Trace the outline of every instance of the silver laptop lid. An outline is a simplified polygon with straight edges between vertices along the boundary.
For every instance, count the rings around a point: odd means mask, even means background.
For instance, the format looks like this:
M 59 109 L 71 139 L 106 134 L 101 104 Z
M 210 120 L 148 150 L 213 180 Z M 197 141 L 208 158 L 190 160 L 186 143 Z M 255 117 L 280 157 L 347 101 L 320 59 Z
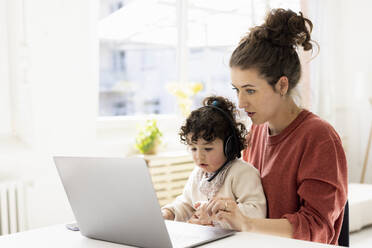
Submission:
M 164 248 L 172 246 L 160 209 L 156 195 L 153 188 L 151 179 L 145 161 L 140 158 L 93 158 L 71 157 L 53 157 L 74 214 L 79 226 L 81 233 L 87 237 L 119 243 L 144 247 L 159 247 Z
M 216 240 L 234 234 L 236 231 L 170 221 L 164 222 L 148 169 L 144 160 L 140 158 L 104 158 L 70 157 L 53 157 L 79 227 L 82 234 L 88 237 L 123 244 L 145 247 L 192 247 Z

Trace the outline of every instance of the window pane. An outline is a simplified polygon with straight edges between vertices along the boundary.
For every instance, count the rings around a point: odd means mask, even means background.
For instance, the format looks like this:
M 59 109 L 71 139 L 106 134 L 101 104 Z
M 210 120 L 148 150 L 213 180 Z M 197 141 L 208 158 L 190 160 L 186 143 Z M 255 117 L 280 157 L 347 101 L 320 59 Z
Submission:
M 189 59 L 189 77 L 191 81 L 197 81 L 203 83 L 205 89 L 203 96 L 199 95 L 199 98 L 212 94 L 221 95 L 227 97 L 236 102 L 236 98 L 231 86 L 229 67 L 228 65 L 230 56 L 233 50 L 243 35 L 247 33 L 250 27 L 261 24 L 269 8 L 279 8 L 277 7 L 289 8 L 295 11 L 300 11 L 300 0 L 281 1 L 243 0 L 232 0 L 228 1 L 222 0 L 189 0 L 189 5 L 188 28 L 190 52 Z
M 157 114 L 169 114 L 174 113 L 176 109 L 174 97 L 166 89 L 166 85 L 176 80 L 176 45 L 175 5 L 167 2 L 147 1 L 113 1 L 101 0 L 100 43 L 100 97 L 99 112 L 101 116 L 124 115 Z

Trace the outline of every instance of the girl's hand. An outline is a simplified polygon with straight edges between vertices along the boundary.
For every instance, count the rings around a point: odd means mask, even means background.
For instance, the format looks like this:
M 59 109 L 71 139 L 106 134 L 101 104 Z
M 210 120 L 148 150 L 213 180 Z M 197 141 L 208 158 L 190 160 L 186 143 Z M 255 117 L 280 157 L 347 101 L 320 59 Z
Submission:
M 243 215 L 239 208 L 237 204 L 233 199 L 229 198 L 213 198 L 206 207 L 206 210 L 209 216 L 211 216 L 213 221 L 220 222 L 224 222 L 228 224 L 232 229 L 239 231 L 245 230 L 245 231 L 249 230 L 247 226 L 249 222 L 249 218 Z
M 213 226 L 212 219 L 208 215 L 206 211 L 207 202 L 197 202 L 194 206 L 194 207 L 196 210 L 192 217 L 189 219 L 188 223 L 195 224 L 211 226 Z
M 196 215 L 195 214 L 186 222 L 188 223 L 202 225 L 209 226 L 213 226 L 213 223 L 212 222 L 205 219 L 201 219 Z
M 165 208 L 160 211 L 162 211 L 162 215 L 164 219 L 169 220 L 174 220 L 175 216 L 174 216 L 173 212 L 172 212 L 168 209 Z

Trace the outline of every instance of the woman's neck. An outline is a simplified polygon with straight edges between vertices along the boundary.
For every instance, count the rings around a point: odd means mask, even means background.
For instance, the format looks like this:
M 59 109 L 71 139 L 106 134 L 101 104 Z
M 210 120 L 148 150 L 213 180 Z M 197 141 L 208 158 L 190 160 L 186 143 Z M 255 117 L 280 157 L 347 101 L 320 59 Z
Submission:
M 269 123 L 269 129 L 270 135 L 276 135 L 283 131 L 287 126 L 289 126 L 292 121 L 294 121 L 302 110 L 303 109 L 296 105 L 296 104 L 291 97 L 288 97 L 285 101 L 281 107 L 280 106 L 276 115 L 275 115 L 273 119 L 268 121 Z

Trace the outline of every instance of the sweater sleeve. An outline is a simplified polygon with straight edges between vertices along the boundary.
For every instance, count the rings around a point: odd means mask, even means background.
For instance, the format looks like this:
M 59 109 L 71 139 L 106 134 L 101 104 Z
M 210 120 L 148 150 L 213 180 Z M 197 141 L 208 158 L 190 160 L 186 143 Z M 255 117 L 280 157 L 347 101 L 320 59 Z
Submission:
M 298 170 L 297 183 L 297 193 L 299 198 L 300 206 L 299 210 L 295 213 L 287 214 L 283 216 L 292 224 L 294 232 L 293 234 L 294 238 L 299 239 L 325 243 L 329 243 L 333 240 L 337 239 L 339 234 L 335 230 L 335 226 L 341 226 L 344 207 L 347 199 L 347 163 L 340 139 L 328 139 L 314 145 L 306 147 Z
M 195 211 L 193 207 L 192 197 L 193 185 L 195 180 L 196 172 L 195 168 L 189 177 L 187 182 L 183 190 L 183 193 L 176 198 L 172 203 L 166 205 L 161 209 L 167 209 L 171 211 L 175 216 L 175 221 L 180 221 L 185 222 L 190 219 L 190 218 L 194 212 Z
M 239 167 L 243 168 L 235 173 L 232 183 L 232 190 L 239 208 L 243 214 L 251 218 L 266 218 L 266 200 L 261 182 L 260 176 L 258 170 L 249 164 Z

